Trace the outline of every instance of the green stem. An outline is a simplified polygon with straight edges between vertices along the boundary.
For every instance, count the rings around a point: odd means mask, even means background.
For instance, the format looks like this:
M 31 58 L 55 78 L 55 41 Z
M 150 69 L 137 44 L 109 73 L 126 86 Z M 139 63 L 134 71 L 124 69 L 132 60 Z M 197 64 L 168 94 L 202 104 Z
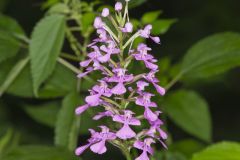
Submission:
M 171 81 L 166 85 L 165 89 L 166 91 L 170 89 L 182 76 L 183 74 L 181 71 L 176 77 L 171 80 L 173 81 Z
M 81 60 L 77 57 L 66 53 L 61 53 L 60 56 L 67 59 L 79 62 Z

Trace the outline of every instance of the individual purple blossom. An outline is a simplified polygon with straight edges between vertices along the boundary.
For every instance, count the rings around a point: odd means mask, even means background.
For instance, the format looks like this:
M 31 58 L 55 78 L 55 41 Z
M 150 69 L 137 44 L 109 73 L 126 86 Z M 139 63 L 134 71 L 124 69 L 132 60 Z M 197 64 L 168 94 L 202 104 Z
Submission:
M 80 62 L 80 66 L 85 67 L 89 66 L 90 63 L 93 62 L 93 66 L 95 67 L 99 67 L 100 65 L 100 63 L 99 58 L 103 56 L 102 55 L 98 47 L 96 46 L 91 46 L 91 47 L 94 51 L 89 53 L 87 56 L 90 58 L 84 61 Z
M 137 119 L 132 116 L 134 114 L 133 112 L 129 110 L 125 110 L 124 113 L 124 115 L 116 115 L 113 117 L 113 121 L 121 123 L 123 123 L 123 127 L 116 133 L 116 136 L 124 140 L 127 139 L 132 138 L 136 136 L 136 134 L 129 126 L 129 125 L 133 125 L 137 126 L 141 125 L 141 122 Z
M 139 96 L 136 98 L 136 102 L 135 102 L 137 105 L 144 106 L 145 110 L 144 112 L 144 116 L 147 120 L 151 121 L 155 121 L 158 117 L 156 114 L 151 111 L 150 107 L 157 107 L 156 103 L 152 102 L 151 103 L 151 98 L 153 95 L 153 94 L 146 92 L 139 92 Z
M 104 27 L 104 23 L 100 17 L 96 17 L 94 21 L 94 27 L 97 29 L 103 28 Z
M 144 91 L 145 89 L 145 87 L 149 86 L 149 83 L 148 83 L 144 81 L 141 80 L 137 82 L 137 85 L 138 91 Z
M 103 130 L 100 132 L 95 132 L 94 130 L 90 129 L 91 134 L 91 138 L 88 140 L 88 144 L 85 145 L 77 148 L 75 151 L 75 154 L 79 156 L 80 155 L 88 148 L 90 147 L 91 151 L 93 151 L 95 153 L 102 154 L 106 152 L 107 150 L 106 146 L 105 145 L 106 141 L 112 140 L 116 139 L 116 137 L 115 133 L 109 131 L 109 128 L 105 126 L 101 126 L 99 127 Z
M 128 22 L 127 22 L 124 27 L 125 28 L 120 29 L 123 31 L 121 32 L 130 33 L 133 31 L 133 27 L 132 23 Z
M 156 62 L 156 58 L 155 60 L 154 57 L 146 52 L 151 51 L 151 48 L 147 47 L 148 46 L 142 43 L 141 43 L 138 45 L 137 52 L 138 50 L 137 54 L 132 54 L 136 60 L 140 61 L 144 61 L 146 67 L 152 70 L 157 70 L 158 68 L 159 67 L 155 64 L 153 63 Z
M 116 46 L 114 42 L 112 41 L 107 41 L 108 45 L 108 46 L 103 45 L 99 48 L 106 53 L 105 55 L 99 58 L 99 62 L 100 60 L 103 64 L 104 63 L 110 60 L 110 58 L 112 54 L 116 54 L 120 53 L 120 49 L 116 48 Z
M 166 140 L 168 136 L 167 136 L 166 132 L 161 129 L 162 124 L 163 126 L 163 121 L 159 119 L 154 120 L 156 121 L 151 121 L 149 122 L 151 126 L 150 128 L 145 134 L 150 136 L 159 140 L 162 145 L 166 148 L 167 148 L 166 144 L 161 140 Z M 156 111 L 155 113 L 158 117 L 161 112 L 160 111 Z M 158 135 L 156 134 L 158 131 Z
M 124 82 L 129 82 L 133 80 L 133 75 L 126 75 L 126 69 L 120 68 L 114 68 L 113 71 L 115 74 L 115 75 L 109 78 L 108 77 L 108 82 L 115 82 L 118 84 L 110 90 L 114 94 L 120 95 L 125 93 L 126 92 L 126 88 L 125 87 Z
M 160 38 L 159 37 L 155 37 L 151 36 L 152 25 L 148 24 L 150 25 L 146 25 L 144 29 L 139 30 L 139 33 L 141 37 L 146 38 L 151 38 L 154 42 L 159 44 L 160 42 Z
M 166 92 L 164 88 L 158 85 L 157 83 L 159 83 L 159 80 L 155 77 L 155 73 L 158 71 L 151 71 L 146 75 L 143 77 L 148 81 L 153 84 L 153 85 L 156 89 L 159 94 L 161 95 L 165 95 L 165 91 Z
M 156 142 L 151 138 L 146 138 L 143 142 L 138 140 L 134 143 L 134 147 L 138 149 L 143 151 L 141 155 L 134 160 L 149 160 L 148 153 L 152 155 L 153 155 L 153 151 L 154 152 L 152 148 L 151 149 L 151 144 Z
M 115 10 L 119 12 L 120 11 L 122 10 L 122 3 L 121 2 L 117 2 L 115 5 Z
M 102 14 L 100 14 L 104 17 L 107 17 L 109 14 L 109 9 L 108 8 L 104 8 L 102 11 Z

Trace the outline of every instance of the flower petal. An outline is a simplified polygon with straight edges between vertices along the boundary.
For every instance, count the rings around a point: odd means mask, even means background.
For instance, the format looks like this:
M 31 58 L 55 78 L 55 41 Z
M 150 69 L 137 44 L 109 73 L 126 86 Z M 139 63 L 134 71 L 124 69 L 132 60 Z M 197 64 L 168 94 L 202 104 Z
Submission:
M 114 94 L 120 95 L 125 93 L 126 91 L 126 89 L 123 83 L 118 83 L 115 87 L 111 89 L 111 92 Z
M 78 156 L 79 156 L 92 144 L 89 144 L 79 147 L 75 150 L 75 154 Z
M 85 100 L 90 106 L 95 106 L 99 105 L 100 101 L 100 95 L 98 94 L 94 94 L 96 95 L 91 95 L 86 97 Z
M 75 114 L 80 115 L 81 114 L 89 108 L 89 106 L 90 105 L 86 104 L 82 106 L 81 106 L 77 108 L 76 107 Z
M 149 160 L 149 158 L 146 151 L 143 151 L 143 152 L 140 156 L 135 159 L 136 160 Z
M 136 133 L 130 128 L 128 124 L 124 124 L 122 128 L 116 133 L 117 137 L 118 137 L 124 140 L 127 139 L 132 138 L 136 136 Z
M 105 141 L 103 140 L 99 142 L 92 145 L 90 148 L 94 153 L 102 154 L 106 152 L 107 150 L 107 149 L 105 145 Z

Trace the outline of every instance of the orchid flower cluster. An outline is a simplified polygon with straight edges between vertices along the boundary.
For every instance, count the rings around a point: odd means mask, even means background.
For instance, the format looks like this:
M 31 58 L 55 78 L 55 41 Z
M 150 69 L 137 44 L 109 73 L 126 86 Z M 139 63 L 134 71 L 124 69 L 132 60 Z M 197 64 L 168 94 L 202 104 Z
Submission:
M 78 75 L 78 79 L 83 77 L 94 71 L 100 71 L 103 76 L 89 91 L 90 95 L 85 98 L 85 104 L 77 108 L 75 112 L 78 116 L 88 109 L 95 107 L 101 107 L 103 111 L 94 116 L 92 120 L 98 120 L 104 118 L 108 118 L 112 120 L 109 126 L 104 125 L 100 126 L 101 131 L 96 131 L 90 128 L 91 137 L 86 145 L 81 146 L 76 149 L 75 153 L 79 156 L 88 148 L 95 153 L 102 154 L 107 152 L 106 141 L 121 149 L 128 159 L 132 156 L 127 156 L 133 147 L 141 151 L 141 155 L 134 160 L 149 160 L 148 156 L 153 154 L 153 149 L 150 144 L 160 142 L 165 148 L 164 140 L 167 139 L 167 134 L 161 128 L 164 122 L 158 118 L 162 111 L 153 111 L 152 108 L 157 108 L 157 104 L 150 99 L 155 95 L 145 90 L 151 84 L 162 97 L 165 93 L 165 89 L 158 85 L 159 80 L 154 76 L 158 71 L 157 61 L 149 52 L 152 50 L 146 44 L 140 43 L 136 49 L 132 48 L 134 40 L 139 37 L 150 39 L 159 44 L 160 44 L 160 38 L 151 35 L 152 26 L 148 25 L 133 34 L 133 24 L 129 21 L 128 4 L 128 0 L 124 5 L 118 1 L 115 5 L 116 16 L 111 16 L 108 8 L 103 9 L 101 16 L 95 18 L 94 27 L 97 31 L 98 37 L 88 46 L 92 51 L 87 55 L 88 59 L 81 62 L 80 66 L 85 68 L 84 72 Z M 149 72 L 136 75 L 132 74 L 128 71 L 129 66 L 134 60 L 143 62 Z M 144 113 L 137 115 L 131 110 L 131 103 L 135 103 L 139 107 L 143 107 Z M 141 130 L 141 125 L 142 121 L 148 121 L 149 128 Z M 141 131 L 136 134 L 137 129 Z

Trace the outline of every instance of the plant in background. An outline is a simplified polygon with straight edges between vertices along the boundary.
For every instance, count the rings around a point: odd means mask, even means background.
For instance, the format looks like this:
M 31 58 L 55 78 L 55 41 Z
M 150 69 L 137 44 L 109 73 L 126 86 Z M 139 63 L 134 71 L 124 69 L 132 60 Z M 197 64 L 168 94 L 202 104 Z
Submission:
M 104 117 L 108 117 L 112 121 L 108 127 L 103 123 L 100 127 L 102 132 L 97 132 L 90 128 L 91 136 L 87 144 L 76 149 L 76 155 L 80 155 L 89 147 L 94 153 L 102 154 L 108 151 L 104 143 L 109 142 L 120 149 L 124 154 L 128 160 L 133 159 L 129 151 L 133 148 L 142 150 L 142 154 L 135 160 L 148 160 L 148 154 L 153 155 L 152 143 L 157 143 L 158 141 L 166 147 L 163 141 L 167 138 L 167 134 L 161 129 L 163 121 L 159 119 L 159 114 L 162 112 L 157 109 L 158 105 L 150 99 L 154 96 L 151 90 L 146 90 L 150 84 L 154 86 L 158 93 L 163 96 L 165 93 L 165 89 L 158 85 L 159 80 L 155 76 L 159 69 L 156 64 L 157 60 L 149 53 L 152 50 L 146 44 L 140 43 L 136 49 L 131 47 L 136 38 L 141 37 L 147 39 L 149 38 L 160 45 L 160 38 L 151 35 L 152 25 L 148 24 L 142 29 L 133 34 L 133 26 L 129 19 L 128 4 L 128 0 L 124 5 L 120 2 L 116 3 L 115 8 L 116 12 L 115 16 L 110 15 L 108 8 L 104 8 L 100 17 L 95 17 L 94 26 L 100 36 L 89 45 L 92 51 L 87 55 L 88 59 L 81 62 L 79 66 L 86 68 L 85 72 L 78 75 L 79 78 L 82 78 L 94 71 L 100 71 L 104 78 L 99 79 L 97 84 L 90 89 L 90 95 L 85 98 L 85 104 L 76 109 L 76 114 L 80 115 L 88 109 L 94 107 L 101 107 L 103 111 L 98 113 L 93 119 L 98 120 Z M 144 63 L 147 69 L 146 73 L 142 73 L 134 75 L 128 67 L 135 60 Z M 134 131 L 132 126 L 141 126 L 141 121 L 148 121 L 149 127 L 143 130 Z M 144 111 L 137 115 L 134 112 L 132 102 L 140 107 L 144 107 Z M 150 108 L 156 108 L 155 112 Z

